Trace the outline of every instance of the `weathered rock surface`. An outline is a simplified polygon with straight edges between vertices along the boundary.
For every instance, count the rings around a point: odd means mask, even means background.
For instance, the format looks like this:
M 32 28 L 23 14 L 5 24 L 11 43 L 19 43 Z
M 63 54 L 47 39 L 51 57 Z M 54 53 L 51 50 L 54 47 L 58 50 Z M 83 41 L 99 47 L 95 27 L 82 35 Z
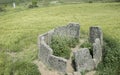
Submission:
M 103 45 L 103 35 L 102 31 L 100 27 L 90 27 L 89 37 L 89 41 L 92 43 L 94 43 L 96 38 L 99 38 L 100 40 L 101 45 Z
M 43 41 L 48 45 L 50 45 L 51 41 L 51 39 L 53 35 L 54 30 L 52 30 L 39 36 L 38 39 L 39 41 L 38 42 L 39 47 L 42 40 Z
M 73 73 L 67 73 L 67 75 L 73 75 Z
M 66 59 L 52 55 L 50 56 L 48 61 L 50 66 L 56 70 L 60 71 L 61 72 L 66 73 L 67 61 Z
M 39 58 L 44 64 L 48 64 L 48 62 L 49 56 L 53 54 L 53 52 L 51 48 L 43 41 L 41 41 L 39 54 Z
M 94 69 L 94 62 L 91 55 L 90 54 L 89 50 L 86 48 L 81 48 L 81 49 L 75 52 L 74 53 L 75 60 L 76 66 L 77 71 L 81 72 L 85 71 L 89 71 Z
M 81 75 L 81 73 L 79 72 L 74 72 L 73 75 Z
M 93 43 L 93 58 L 95 62 L 95 66 L 96 68 L 98 64 L 102 59 L 102 46 L 101 46 L 99 38 L 97 38 L 96 40 L 95 38 L 95 43 Z
M 80 34 L 80 25 L 76 23 L 70 23 L 66 26 L 59 27 L 54 30 L 54 36 L 68 37 L 75 38 L 79 38 Z

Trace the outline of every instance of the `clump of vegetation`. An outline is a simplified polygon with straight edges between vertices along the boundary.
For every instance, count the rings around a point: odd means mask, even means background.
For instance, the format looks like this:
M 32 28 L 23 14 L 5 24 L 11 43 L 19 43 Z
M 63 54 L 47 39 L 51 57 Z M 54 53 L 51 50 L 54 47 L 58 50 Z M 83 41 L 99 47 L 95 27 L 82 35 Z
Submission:
M 70 48 L 74 48 L 79 42 L 79 39 L 77 38 L 66 38 L 65 40 L 67 44 Z
M 53 48 L 53 54 L 56 56 L 65 57 L 63 58 L 69 59 L 71 51 L 69 47 L 65 44 L 67 44 L 67 41 L 64 39 L 56 37 L 55 36 L 52 40 L 51 45 L 52 50 Z
M 33 8 L 38 7 L 37 2 L 37 0 L 32 0 L 32 4 L 29 5 L 29 8 Z
M 0 7 L 0 12 L 5 11 L 5 8 L 1 6 Z
M 119 42 L 116 40 L 106 36 L 105 38 L 104 36 L 104 40 L 106 44 L 104 45 L 103 54 L 104 52 L 103 58 L 103 62 L 101 62 L 98 66 L 97 71 L 98 69 L 98 74 L 101 75 L 119 75 L 120 73 L 120 42 Z
M 69 75 L 67 73 L 63 75 Z
M 51 46 L 52 50 L 53 48 L 53 54 L 57 56 L 63 57 L 67 59 L 69 59 L 71 51 L 70 47 L 71 49 L 71 47 L 75 47 L 79 40 L 77 39 L 70 38 L 70 39 L 63 37 L 65 38 L 61 37 L 53 37 L 52 39 Z
M 0 75 L 41 75 L 39 71 L 37 66 L 35 64 L 25 61 L 21 61 L 13 60 L 12 57 L 8 56 L 9 55 L 4 52 L 0 51 Z
M 4 52 L 0 51 L 0 75 L 4 75 L 5 71 L 7 65 L 5 64 L 9 63 L 7 56 Z
M 83 71 L 82 70 L 81 75 L 85 75 L 86 71 Z
M 79 47 L 84 48 L 88 48 L 90 52 L 90 53 L 93 57 L 93 45 L 89 42 L 87 41 L 85 42 Z
M 90 0 L 89 2 L 88 0 L 88 3 L 92 3 L 94 2 Z
M 35 64 L 23 61 L 16 61 L 15 64 L 14 62 L 10 68 L 10 74 L 15 75 L 42 75 L 38 72 L 40 71 L 38 70 L 36 65 Z

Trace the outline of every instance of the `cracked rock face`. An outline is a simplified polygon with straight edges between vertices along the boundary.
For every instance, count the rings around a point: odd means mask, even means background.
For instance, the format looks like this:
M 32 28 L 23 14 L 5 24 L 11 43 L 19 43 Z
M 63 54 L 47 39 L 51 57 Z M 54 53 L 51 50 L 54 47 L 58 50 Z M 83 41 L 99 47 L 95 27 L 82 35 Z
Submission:
M 90 54 L 89 49 L 85 48 L 81 48 L 81 49 L 75 52 L 74 51 L 75 63 L 77 71 L 83 72 L 84 71 L 89 71 L 94 69 L 94 62 L 91 55 Z

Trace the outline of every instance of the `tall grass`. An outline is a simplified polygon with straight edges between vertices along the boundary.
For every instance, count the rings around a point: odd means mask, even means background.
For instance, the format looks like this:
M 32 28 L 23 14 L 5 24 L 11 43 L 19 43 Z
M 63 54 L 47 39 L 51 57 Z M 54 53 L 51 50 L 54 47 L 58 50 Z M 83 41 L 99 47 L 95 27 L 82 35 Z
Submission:
M 118 42 L 118 41 L 107 36 L 105 36 L 104 39 L 105 42 L 103 54 L 104 54 L 103 59 L 103 60 L 99 65 L 97 69 L 98 70 L 98 74 L 101 75 L 119 75 L 120 73 L 120 42 Z
M 79 42 L 79 38 L 74 38 L 64 37 L 58 36 L 54 36 L 51 41 L 51 45 L 50 45 L 53 50 L 53 54 L 60 57 L 65 57 L 63 58 L 69 59 L 70 57 L 71 49 L 69 48 L 74 48 Z
M 4 52 L 0 51 L 0 75 L 41 75 L 39 71 L 37 66 L 34 64 L 27 61 L 21 60 L 20 60 L 13 58 L 9 55 L 8 55 Z

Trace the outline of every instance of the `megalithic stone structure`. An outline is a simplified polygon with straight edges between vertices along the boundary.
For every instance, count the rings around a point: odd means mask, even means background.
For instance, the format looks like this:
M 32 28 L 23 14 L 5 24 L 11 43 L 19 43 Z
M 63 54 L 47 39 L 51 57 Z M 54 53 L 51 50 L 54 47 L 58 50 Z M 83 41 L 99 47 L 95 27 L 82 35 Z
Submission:
M 43 34 L 38 37 L 38 43 L 39 51 L 38 56 L 39 60 L 43 62 L 45 65 L 50 67 L 56 70 L 65 74 L 66 74 L 67 60 L 67 59 L 53 55 L 53 50 L 50 46 L 52 39 L 53 36 L 56 36 L 70 38 L 78 38 L 79 40 L 80 35 L 79 30 L 80 32 L 80 25 L 77 23 L 70 23 L 66 26 L 62 26 L 54 29 L 48 32 Z

